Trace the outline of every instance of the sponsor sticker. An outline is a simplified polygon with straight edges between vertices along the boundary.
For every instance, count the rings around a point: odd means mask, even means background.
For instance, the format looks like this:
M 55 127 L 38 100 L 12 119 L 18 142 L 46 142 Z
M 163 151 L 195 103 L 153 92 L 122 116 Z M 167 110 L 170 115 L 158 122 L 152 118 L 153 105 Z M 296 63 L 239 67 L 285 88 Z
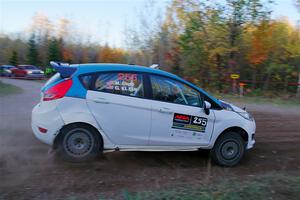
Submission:
M 177 129 L 188 130 L 190 131 L 205 132 L 205 129 L 207 125 L 207 118 L 205 118 L 197 116 L 186 115 L 184 114 L 174 113 L 172 128 Z

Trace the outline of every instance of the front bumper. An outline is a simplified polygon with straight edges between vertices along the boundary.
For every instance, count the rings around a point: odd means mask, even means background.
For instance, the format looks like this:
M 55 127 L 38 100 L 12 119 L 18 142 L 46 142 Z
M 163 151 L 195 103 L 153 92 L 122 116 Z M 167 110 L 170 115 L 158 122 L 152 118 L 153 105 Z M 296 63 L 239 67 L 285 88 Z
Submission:
M 253 148 L 256 141 L 254 140 L 256 139 L 251 139 L 250 141 L 249 139 L 246 147 L 247 150 Z
M 246 148 L 247 150 L 253 148 L 255 143 L 255 139 L 254 135 L 255 137 L 256 128 L 256 124 L 253 118 L 253 121 L 249 121 L 249 123 L 245 126 L 247 127 L 244 127 L 248 134 L 248 140 Z

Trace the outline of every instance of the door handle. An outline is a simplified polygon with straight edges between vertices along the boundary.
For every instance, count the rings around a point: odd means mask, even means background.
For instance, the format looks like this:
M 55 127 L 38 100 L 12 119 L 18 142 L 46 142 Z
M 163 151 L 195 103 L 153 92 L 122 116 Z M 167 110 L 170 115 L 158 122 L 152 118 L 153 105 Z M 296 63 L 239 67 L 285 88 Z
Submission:
M 106 99 L 102 98 L 97 98 L 92 100 L 96 103 L 100 103 L 107 104 L 109 103 Z
M 160 108 L 159 107 L 159 112 L 164 113 L 169 113 L 169 114 L 173 113 L 171 110 L 171 109 L 164 107 Z

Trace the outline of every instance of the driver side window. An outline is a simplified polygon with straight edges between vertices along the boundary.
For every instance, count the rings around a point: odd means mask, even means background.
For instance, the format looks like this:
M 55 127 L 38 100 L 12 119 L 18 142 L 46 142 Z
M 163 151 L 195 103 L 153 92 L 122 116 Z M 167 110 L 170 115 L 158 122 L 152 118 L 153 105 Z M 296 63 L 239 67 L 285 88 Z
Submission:
M 193 106 L 202 107 L 202 101 L 200 97 L 200 93 L 192 88 L 186 85 L 169 78 L 160 76 L 152 75 L 150 75 L 151 87 L 152 87 L 153 99 L 155 100 L 167 102 L 172 103 L 187 105 Z

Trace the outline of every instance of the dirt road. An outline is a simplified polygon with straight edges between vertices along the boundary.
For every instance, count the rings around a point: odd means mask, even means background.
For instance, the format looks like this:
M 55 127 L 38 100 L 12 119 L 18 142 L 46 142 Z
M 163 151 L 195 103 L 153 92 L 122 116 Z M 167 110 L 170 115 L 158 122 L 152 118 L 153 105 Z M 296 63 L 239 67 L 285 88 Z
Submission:
M 199 184 L 209 180 L 224 180 L 230 178 L 239 178 L 243 179 L 268 173 L 286 173 L 300 175 L 300 108 L 283 108 L 266 105 L 247 105 L 248 109 L 255 117 L 257 124 L 256 145 L 254 149 L 248 152 L 241 164 L 233 168 L 223 168 L 213 165 L 209 167 L 209 157 L 207 151 L 195 152 L 121 152 L 109 153 L 91 163 L 77 164 L 70 164 L 57 159 L 55 155 L 49 152 L 49 147 L 41 143 L 33 136 L 30 126 L 30 117 L 32 108 L 39 100 L 39 89 L 42 84 L 33 81 L 1 79 L 4 83 L 10 83 L 23 88 L 23 93 L 15 95 L 0 97 L 0 199 L 66 199 L 74 196 L 80 199 L 98 199 L 100 195 L 112 199 L 119 198 L 124 191 L 136 191 L 159 190 L 172 187 Z

